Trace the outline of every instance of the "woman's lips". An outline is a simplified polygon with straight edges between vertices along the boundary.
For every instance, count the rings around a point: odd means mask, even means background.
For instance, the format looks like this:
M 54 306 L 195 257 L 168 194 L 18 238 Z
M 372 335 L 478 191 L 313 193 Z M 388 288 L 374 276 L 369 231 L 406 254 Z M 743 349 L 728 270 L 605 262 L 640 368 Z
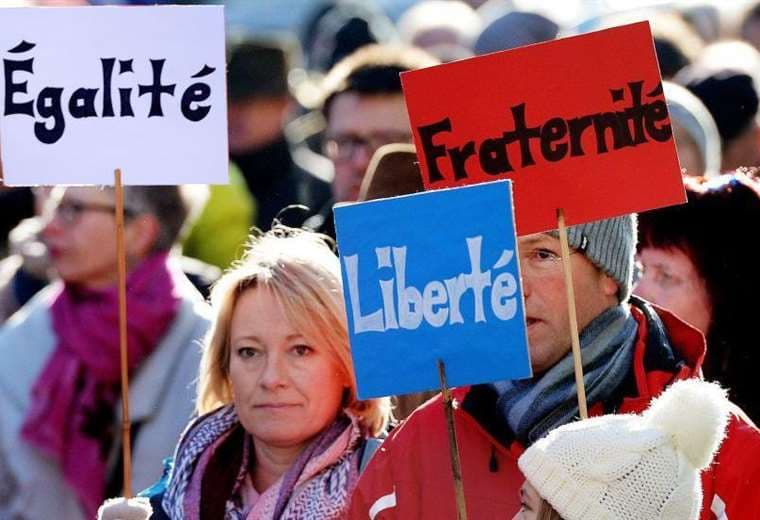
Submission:
M 293 408 L 299 405 L 288 403 L 263 403 L 254 405 L 254 408 L 259 409 L 273 409 L 271 410 Z

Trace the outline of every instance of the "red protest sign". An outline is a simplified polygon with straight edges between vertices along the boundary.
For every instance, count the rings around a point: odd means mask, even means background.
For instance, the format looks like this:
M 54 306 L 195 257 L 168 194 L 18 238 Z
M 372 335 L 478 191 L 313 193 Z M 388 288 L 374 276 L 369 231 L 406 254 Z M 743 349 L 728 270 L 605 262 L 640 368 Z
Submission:
M 643 22 L 404 73 L 401 78 L 426 190 L 509 178 L 514 181 L 517 231 L 521 235 L 557 228 L 556 209 L 563 208 L 569 225 L 685 202 L 679 166 L 664 98 L 649 23 Z

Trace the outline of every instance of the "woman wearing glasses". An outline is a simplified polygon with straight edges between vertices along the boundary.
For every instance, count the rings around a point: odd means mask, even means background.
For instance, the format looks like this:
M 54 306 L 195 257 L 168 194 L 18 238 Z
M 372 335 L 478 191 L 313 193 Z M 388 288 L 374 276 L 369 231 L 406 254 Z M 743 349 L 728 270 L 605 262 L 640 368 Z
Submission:
M 80 188 L 56 189 L 42 235 L 50 253 L 53 266 L 60 280 L 42 291 L 0 329 L 0 444 L 0 518 L 48 518 L 91 519 L 105 496 L 121 493 L 120 382 L 116 245 L 113 189 Z M 125 240 L 127 267 L 128 352 L 131 376 L 132 460 L 132 487 L 147 486 L 158 477 L 155 461 L 169 450 L 191 413 L 193 398 L 190 388 L 200 357 L 198 344 L 208 329 L 210 311 L 169 256 L 187 217 L 189 206 L 178 187 L 125 187 Z

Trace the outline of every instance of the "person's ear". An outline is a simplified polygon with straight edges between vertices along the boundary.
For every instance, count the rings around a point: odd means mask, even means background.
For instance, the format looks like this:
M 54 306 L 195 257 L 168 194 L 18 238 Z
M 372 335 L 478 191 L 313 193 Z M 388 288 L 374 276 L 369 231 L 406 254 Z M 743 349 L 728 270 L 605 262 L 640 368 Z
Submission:
M 157 218 L 151 214 L 141 214 L 130 219 L 125 222 L 125 242 L 128 255 L 133 258 L 142 259 L 146 257 L 152 249 L 158 238 L 160 230 L 160 225 Z
M 608 274 L 602 273 L 601 285 L 602 293 L 606 296 L 618 297 L 617 296 L 619 290 L 618 283 L 610 276 Z

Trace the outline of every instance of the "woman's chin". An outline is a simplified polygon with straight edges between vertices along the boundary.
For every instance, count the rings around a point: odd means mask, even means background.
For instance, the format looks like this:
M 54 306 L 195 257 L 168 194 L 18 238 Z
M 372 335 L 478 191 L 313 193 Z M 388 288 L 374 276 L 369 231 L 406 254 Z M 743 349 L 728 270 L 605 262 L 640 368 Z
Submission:
M 281 429 L 276 430 L 267 428 L 263 430 L 259 428 L 252 432 L 248 430 L 252 436 L 255 444 L 262 445 L 272 448 L 283 449 L 287 449 L 300 447 L 307 443 L 312 437 L 301 432 L 289 431 Z

